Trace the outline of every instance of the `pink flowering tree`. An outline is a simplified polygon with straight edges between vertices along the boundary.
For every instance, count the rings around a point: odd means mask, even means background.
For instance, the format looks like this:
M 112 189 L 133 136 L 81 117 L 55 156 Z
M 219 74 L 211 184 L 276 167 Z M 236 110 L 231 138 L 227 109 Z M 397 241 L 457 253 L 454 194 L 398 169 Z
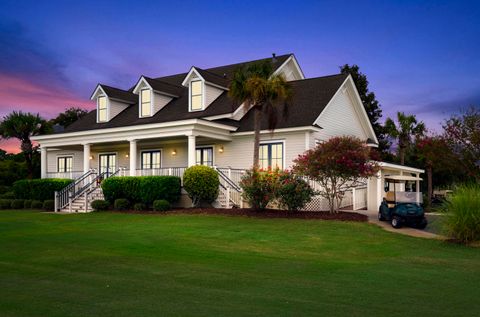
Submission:
M 341 137 L 334 137 L 299 156 L 294 162 L 295 164 L 293 168 L 294 172 L 312 179 L 319 183 L 321 188 L 318 194 L 328 200 L 330 213 L 334 213 L 338 211 L 346 191 L 359 185 L 362 179 L 375 175 L 378 170 L 378 166 L 373 159 L 371 150 L 363 141 L 354 137 L 345 136 Z

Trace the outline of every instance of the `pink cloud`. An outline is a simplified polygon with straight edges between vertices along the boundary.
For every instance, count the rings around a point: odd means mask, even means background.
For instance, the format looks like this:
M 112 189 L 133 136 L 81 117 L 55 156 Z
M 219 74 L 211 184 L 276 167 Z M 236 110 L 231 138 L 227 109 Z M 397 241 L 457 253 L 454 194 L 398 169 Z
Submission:
M 44 85 L 35 83 L 26 79 L 6 74 L 0 74 L 0 117 L 2 118 L 14 110 L 19 111 L 38 113 L 44 118 L 49 119 L 55 116 L 66 108 L 73 106 L 89 109 L 94 108 L 94 103 L 85 96 L 85 98 L 79 98 L 74 94 L 63 87 L 52 87 L 45 83 Z M 19 146 L 19 141 L 15 139 L 5 140 L 0 140 L 0 148 L 8 152 L 17 153 L 20 151 Z
M 19 110 L 37 113 L 46 118 L 54 117 L 68 107 L 75 106 L 90 109 L 94 108 L 94 103 L 85 96 L 85 98 L 78 98 L 76 95 L 62 87 L 52 87 L 47 84 L 43 85 L 32 82 L 22 78 L 0 73 L 0 115 L 3 116 L 14 110 Z

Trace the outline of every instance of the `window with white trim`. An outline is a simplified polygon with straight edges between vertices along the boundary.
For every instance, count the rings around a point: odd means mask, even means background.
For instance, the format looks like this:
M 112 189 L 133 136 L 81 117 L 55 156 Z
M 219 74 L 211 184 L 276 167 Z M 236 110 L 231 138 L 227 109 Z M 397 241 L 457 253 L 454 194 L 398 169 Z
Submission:
M 105 122 L 108 120 L 107 117 L 107 98 L 104 96 L 99 96 L 97 99 L 98 117 L 98 122 Z
M 141 168 L 144 169 L 156 169 L 161 168 L 161 151 L 159 150 L 153 150 L 151 151 L 142 151 L 141 160 Z
M 276 142 L 270 143 L 261 144 L 259 148 L 259 167 L 263 169 L 273 168 L 277 168 L 283 169 L 283 161 L 284 157 L 283 156 L 284 144 L 281 142 Z
M 203 147 L 201 148 L 197 148 L 196 151 L 196 164 L 199 165 L 213 166 L 213 147 Z
M 142 89 L 140 93 L 140 116 L 143 117 L 148 117 L 152 115 L 151 112 L 151 90 L 149 89 Z
M 63 157 L 57 157 L 57 172 L 61 173 L 65 173 L 72 172 L 73 170 L 73 157 L 71 156 L 65 156 Z
M 200 80 L 190 81 L 190 110 L 193 111 L 202 110 L 203 108 L 203 82 Z

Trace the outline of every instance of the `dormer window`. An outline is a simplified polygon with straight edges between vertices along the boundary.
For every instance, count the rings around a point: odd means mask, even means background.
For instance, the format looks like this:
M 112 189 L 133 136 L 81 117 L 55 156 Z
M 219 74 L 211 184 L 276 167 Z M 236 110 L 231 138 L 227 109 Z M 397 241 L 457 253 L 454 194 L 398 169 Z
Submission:
M 140 116 L 143 117 L 149 117 L 152 115 L 151 96 L 151 90 L 149 89 L 143 89 L 141 90 L 140 99 Z
M 195 111 L 202 110 L 203 108 L 203 83 L 200 79 L 195 81 L 191 81 L 190 84 L 190 109 L 191 111 Z
M 108 121 L 107 108 L 107 98 L 104 96 L 99 96 L 97 99 L 98 117 L 98 122 L 104 122 Z

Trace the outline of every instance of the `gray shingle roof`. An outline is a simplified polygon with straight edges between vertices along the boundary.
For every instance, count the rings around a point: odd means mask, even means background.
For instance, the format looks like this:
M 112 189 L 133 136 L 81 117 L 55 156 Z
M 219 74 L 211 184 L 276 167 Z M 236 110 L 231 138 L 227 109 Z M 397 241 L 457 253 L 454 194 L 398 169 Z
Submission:
M 220 115 L 231 113 L 237 109 L 239 105 L 232 100 L 226 90 L 203 111 L 189 112 L 188 105 L 188 89 L 180 85 L 188 73 L 184 73 L 155 79 L 145 78 L 153 88 L 162 91 L 169 90 L 173 95 L 179 95 L 154 115 L 146 118 L 138 118 L 138 96 L 130 92 L 106 86 L 110 92 L 121 98 L 130 98 L 132 104 L 108 122 L 102 123 L 96 123 L 96 109 L 91 112 L 66 128 L 62 133 L 146 124 L 198 118 Z M 348 75 L 339 74 L 330 76 L 295 81 L 291 82 L 293 93 L 293 98 L 286 118 L 280 116 L 276 128 L 281 128 L 311 125 L 331 99 Z M 237 68 L 253 62 L 235 64 L 212 68 L 204 70 L 216 79 L 225 76 L 226 82 L 230 79 Z M 250 111 L 240 122 L 228 119 L 217 120 L 216 122 L 222 123 L 238 127 L 238 131 L 253 131 L 253 115 Z M 289 55 L 277 56 L 273 66 L 275 70 L 288 59 Z M 265 117 L 261 129 L 268 129 Z

